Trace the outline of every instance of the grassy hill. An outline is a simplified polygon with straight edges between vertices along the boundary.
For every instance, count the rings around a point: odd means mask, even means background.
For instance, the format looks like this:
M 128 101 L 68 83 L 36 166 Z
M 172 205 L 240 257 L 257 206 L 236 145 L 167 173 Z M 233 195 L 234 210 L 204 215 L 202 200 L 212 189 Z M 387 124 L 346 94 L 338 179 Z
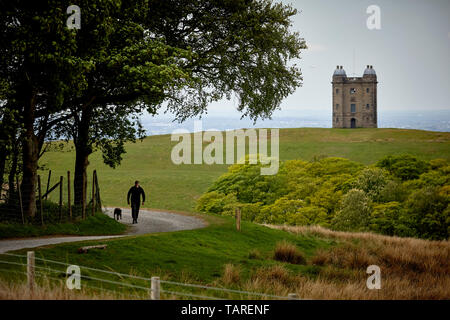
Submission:
M 207 190 L 214 180 L 227 170 L 227 165 L 174 165 L 170 159 L 171 151 L 176 142 L 171 142 L 170 135 L 149 136 L 141 142 L 128 144 L 122 163 L 118 168 L 112 169 L 103 164 L 101 154 L 97 152 L 90 156 L 89 174 L 95 168 L 98 172 L 103 203 L 109 206 L 126 206 L 126 192 L 136 179 L 140 180 L 149 198 L 145 207 L 172 210 L 193 211 L 196 199 Z M 299 159 L 310 160 L 315 157 L 328 156 L 343 157 L 366 164 L 371 164 L 388 154 L 410 154 L 422 159 L 450 158 L 450 133 L 395 129 L 352 129 L 297 128 L 297 129 L 280 129 L 280 160 Z M 55 183 L 60 175 L 66 176 L 67 170 L 71 170 L 73 176 L 75 154 L 71 145 L 67 145 L 63 152 L 57 150 L 48 152 L 41 158 L 40 165 L 52 170 L 52 183 Z M 46 183 L 46 174 L 44 170 L 42 181 Z

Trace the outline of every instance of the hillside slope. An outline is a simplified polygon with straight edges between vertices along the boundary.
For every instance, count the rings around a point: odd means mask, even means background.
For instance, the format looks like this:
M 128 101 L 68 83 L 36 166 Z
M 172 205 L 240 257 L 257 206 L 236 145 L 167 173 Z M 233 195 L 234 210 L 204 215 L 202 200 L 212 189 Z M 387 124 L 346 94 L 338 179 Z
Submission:
M 171 142 L 170 135 L 149 136 L 141 142 L 128 144 L 122 163 L 118 168 L 112 169 L 103 164 L 101 155 L 98 151 L 90 157 L 89 173 L 94 169 L 98 170 L 103 203 L 109 206 L 126 206 L 126 192 L 136 179 L 140 180 L 149 198 L 145 207 L 173 210 L 192 211 L 196 200 L 212 183 L 218 177 L 226 171 L 227 165 L 174 165 L 170 159 L 171 151 L 176 142 Z M 397 129 L 353 129 L 296 128 L 298 129 L 280 129 L 280 160 L 299 159 L 310 160 L 315 157 L 330 156 L 343 157 L 366 164 L 371 164 L 386 155 L 407 153 L 422 159 L 450 158 L 450 133 Z M 41 158 L 40 165 L 52 170 L 52 183 L 55 183 L 60 175 L 66 176 L 67 169 L 73 172 L 75 154 L 71 145 L 67 145 L 63 152 L 56 150 L 48 152 Z M 42 171 L 43 181 L 46 181 L 47 172 Z

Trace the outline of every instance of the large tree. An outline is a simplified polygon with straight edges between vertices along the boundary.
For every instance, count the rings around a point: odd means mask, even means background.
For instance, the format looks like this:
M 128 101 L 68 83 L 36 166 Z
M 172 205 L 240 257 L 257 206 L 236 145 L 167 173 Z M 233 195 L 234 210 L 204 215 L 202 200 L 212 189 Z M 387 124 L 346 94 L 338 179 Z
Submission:
M 191 59 L 190 50 L 172 47 L 159 37 L 152 37 L 148 28 L 149 13 L 147 1 L 128 3 L 114 2 L 115 6 L 106 5 L 99 8 L 99 4 L 92 1 L 82 1 L 80 5 L 82 9 L 82 28 L 77 31 L 76 38 L 77 47 L 76 54 L 80 59 L 92 62 L 93 68 L 85 73 L 86 86 L 82 92 L 66 97 L 65 104 L 71 112 L 71 117 L 64 122 L 61 133 L 74 141 L 76 152 L 74 188 L 76 204 L 80 204 L 85 196 L 87 176 L 88 156 L 99 147 L 103 152 L 105 163 L 114 167 L 120 162 L 125 142 L 143 134 L 139 121 L 135 116 L 145 110 L 154 114 L 157 105 L 162 104 L 165 99 L 184 89 L 194 86 L 189 68 L 186 67 Z M 102 21 L 99 21 L 98 9 L 103 12 Z
M 83 184 L 87 157 L 91 153 L 88 136 L 93 125 L 92 119 L 97 116 L 96 120 L 108 118 L 103 111 L 110 105 L 121 105 L 141 108 L 160 102 L 166 91 L 178 90 L 189 82 L 187 73 L 183 72 L 179 65 L 185 64 L 184 60 L 188 60 L 187 51 L 167 46 L 164 42 L 151 38 L 142 27 L 148 6 L 147 1 L 139 1 L 129 5 L 116 0 L 106 0 L 80 1 L 82 29 L 69 29 L 66 25 L 68 1 L 40 1 L 33 3 L 22 1 L 13 1 L 2 4 L 5 9 L 1 14 L 2 20 L 0 26 L 2 44 L 0 53 L 4 58 L 0 72 L 6 81 L 1 86 L 8 89 L 6 96 L 7 103 L 19 111 L 21 124 L 23 128 L 22 141 L 23 174 L 22 187 L 25 213 L 30 216 L 35 216 L 35 188 L 38 163 L 45 141 L 69 119 L 73 119 L 77 127 L 77 164 L 83 164 L 76 167 L 75 185 Z M 107 143 L 99 142 L 110 155 L 119 150 L 109 148 Z M 121 112 L 124 118 L 130 114 Z M 117 125 L 128 123 L 117 121 Z M 103 128 L 98 132 L 109 132 Z
M 266 0 L 215 0 L 205 1 L 143 0 L 132 3 L 113 0 L 77 1 L 81 11 L 81 30 L 70 30 L 65 26 L 67 1 L 38 1 L 33 5 L 17 0 L 6 3 L 6 9 L 1 14 L 0 30 L 2 45 L 0 53 L 5 59 L 0 71 L 11 91 L 6 100 L 20 111 L 23 130 L 23 181 L 27 214 L 34 215 L 34 186 L 38 160 L 45 140 L 50 134 L 63 132 L 75 140 L 76 152 L 75 188 L 77 201 L 81 200 L 85 183 L 88 157 L 97 146 L 104 151 L 106 162 L 113 165 L 118 163 L 123 152 L 123 142 L 130 139 L 138 132 L 139 123 L 131 118 L 145 110 L 153 114 L 165 103 L 179 121 L 203 113 L 209 102 L 236 95 L 239 99 L 239 111 L 253 119 L 269 117 L 285 97 L 301 84 L 301 72 L 295 65 L 290 65 L 291 60 L 300 57 L 300 50 L 306 47 L 299 34 L 290 31 L 291 17 L 297 13 L 293 8 Z M 119 127 L 116 134 L 111 134 L 111 121 L 119 117 L 129 120 L 113 122 Z
M 65 7 L 61 7 L 60 1 L 40 1 L 32 2 L 16 0 L 16 1 L 1 1 L 0 26 L 0 54 L 2 62 L 0 66 L 1 84 L 0 92 L 4 94 L 3 98 L 7 101 L 6 105 L 9 111 L 15 111 L 21 128 L 23 173 L 22 186 L 24 211 L 27 216 L 34 216 L 36 209 L 35 194 L 36 178 L 39 158 L 46 138 L 53 127 L 67 116 L 64 113 L 64 96 L 69 92 L 77 92 L 83 85 L 83 73 L 90 67 L 89 63 L 82 61 L 73 55 L 76 44 L 73 37 L 73 32 L 65 26 Z
M 90 101 L 69 122 L 69 136 L 74 140 L 76 148 L 75 183 L 75 202 L 81 202 L 83 186 L 86 182 L 86 171 L 89 156 L 101 141 L 102 149 L 115 152 L 104 153 L 104 160 L 113 166 L 120 162 L 124 141 L 133 139 L 134 128 L 139 125 L 138 121 L 121 123 L 122 130 L 114 138 L 98 133 L 108 131 L 111 123 L 99 121 L 92 116 L 108 104 L 121 103 L 122 114 L 136 114 L 145 109 L 152 114 L 165 102 L 179 121 L 203 113 L 209 102 L 236 94 L 239 99 L 239 110 L 253 119 L 269 117 L 285 97 L 294 91 L 301 83 L 301 73 L 295 65 L 288 66 L 289 60 L 300 57 L 300 50 L 307 47 L 298 34 L 289 30 L 291 17 L 296 14 L 296 9 L 267 1 L 159 1 L 152 0 L 143 3 L 138 11 L 135 5 L 122 5 L 121 13 L 133 12 L 123 19 L 134 15 L 132 20 L 121 21 L 119 25 L 108 29 L 114 30 L 106 47 L 100 42 L 100 49 L 108 54 L 96 61 L 96 68 L 87 74 L 89 86 L 82 101 Z M 92 56 L 97 50 L 89 29 L 82 29 L 77 35 L 78 43 L 90 42 L 86 45 L 80 45 L 80 55 Z M 152 49 L 150 54 L 142 47 L 143 39 L 168 49 L 169 56 L 158 56 L 161 50 Z M 162 77 L 169 72 L 174 73 L 174 69 L 167 69 L 167 65 L 177 66 L 182 76 L 174 79 Z M 141 87 L 151 84 L 155 90 L 142 102 L 140 98 L 146 91 Z M 143 70 L 142 66 L 150 63 L 157 68 L 151 76 Z M 121 54 L 119 63 L 112 63 L 117 52 Z M 134 73 L 127 72 L 131 63 Z M 133 52 L 133 56 L 127 56 L 124 52 Z M 81 108 L 75 104 L 75 109 Z

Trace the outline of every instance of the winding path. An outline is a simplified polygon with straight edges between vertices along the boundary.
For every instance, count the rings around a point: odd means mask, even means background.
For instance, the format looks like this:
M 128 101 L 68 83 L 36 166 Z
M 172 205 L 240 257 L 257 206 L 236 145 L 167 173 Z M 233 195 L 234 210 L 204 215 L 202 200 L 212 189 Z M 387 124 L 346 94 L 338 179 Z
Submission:
M 49 236 L 45 237 L 5 240 L 0 240 L 0 253 L 27 248 L 34 248 L 42 246 L 70 242 L 106 239 L 130 236 L 161 232 L 169 232 L 202 228 L 207 225 L 204 221 L 195 217 L 167 212 L 155 211 L 144 209 L 140 210 L 139 215 L 138 224 L 132 224 L 132 221 L 130 209 L 122 209 L 122 220 L 118 220 L 122 223 L 129 226 L 128 233 L 121 235 L 99 236 L 57 236 L 53 237 Z M 106 208 L 106 214 L 113 218 L 113 208 Z

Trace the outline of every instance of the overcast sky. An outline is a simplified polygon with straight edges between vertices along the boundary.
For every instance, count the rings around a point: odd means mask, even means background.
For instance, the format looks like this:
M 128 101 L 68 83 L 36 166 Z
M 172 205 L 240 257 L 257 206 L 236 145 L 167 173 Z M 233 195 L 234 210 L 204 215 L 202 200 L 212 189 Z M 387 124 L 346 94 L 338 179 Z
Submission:
M 313 113 L 331 113 L 331 78 L 336 65 L 343 65 L 348 76 L 361 76 L 366 65 L 373 65 L 378 77 L 378 104 L 379 114 L 388 111 L 450 110 L 450 0 L 338 0 L 294 0 L 281 2 L 294 6 L 299 12 L 294 19 L 292 29 L 299 32 L 310 48 L 303 52 L 302 59 L 296 63 L 301 67 L 304 79 L 303 86 L 282 103 L 282 110 L 276 112 L 274 116 L 300 116 Z M 209 106 L 209 116 L 237 117 L 236 102 L 224 100 Z M 369 5 L 377 5 L 381 10 L 381 30 L 368 30 L 366 23 L 369 16 L 366 12 Z

